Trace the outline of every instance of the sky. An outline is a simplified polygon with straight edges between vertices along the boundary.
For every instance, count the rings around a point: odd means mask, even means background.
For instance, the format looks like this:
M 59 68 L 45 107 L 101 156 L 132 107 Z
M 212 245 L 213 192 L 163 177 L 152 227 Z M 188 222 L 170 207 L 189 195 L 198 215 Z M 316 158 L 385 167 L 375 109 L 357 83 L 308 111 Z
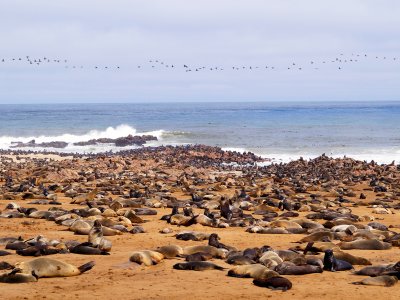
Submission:
M 400 0 L 345 0 L 278 0 L 274 1 L 264 0 L 112 0 L 3 0 L 0 6 L 0 103 L 151 102 L 282 101 L 400 101 Z

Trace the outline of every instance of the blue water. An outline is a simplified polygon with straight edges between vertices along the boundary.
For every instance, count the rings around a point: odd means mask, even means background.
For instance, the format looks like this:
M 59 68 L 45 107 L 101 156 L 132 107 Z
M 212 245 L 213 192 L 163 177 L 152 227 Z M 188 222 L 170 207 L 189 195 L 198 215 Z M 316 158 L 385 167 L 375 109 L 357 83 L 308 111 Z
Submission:
M 112 135 L 124 135 L 131 129 L 141 133 L 152 132 L 161 130 L 159 144 L 199 143 L 252 151 L 265 156 L 283 157 L 314 156 L 323 153 L 334 155 L 349 155 L 388 161 L 397 158 L 400 154 L 400 102 L 382 103 L 355 103 L 184 103 L 144 104 L 87 104 L 21 105 L 0 105 L 0 147 L 7 148 L 10 140 L 21 140 L 34 137 L 38 141 L 49 139 L 58 140 L 65 134 L 74 135 L 69 139 L 76 140 L 81 136 L 88 137 L 88 132 L 92 130 L 103 132 L 109 127 L 113 127 Z M 121 124 L 127 125 L 118 133 Z M 68 150 L 82 151 L 82 149 L 72 149 Z

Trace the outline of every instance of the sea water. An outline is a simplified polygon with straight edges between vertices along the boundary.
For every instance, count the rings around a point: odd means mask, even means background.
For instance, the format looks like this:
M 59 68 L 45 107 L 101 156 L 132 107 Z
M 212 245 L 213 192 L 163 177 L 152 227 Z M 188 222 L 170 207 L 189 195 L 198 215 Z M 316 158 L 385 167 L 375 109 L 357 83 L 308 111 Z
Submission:
M 381 163 L 400 162 L 400 102 L 339 102 L 335 103 L 317 102 L 302 103 L 298 102 L 243 102 L 239 103 L 143 103 L 121 104 L 53 104 L 0 105 L 0 149 L 9 149 L 13 142 L 27 142 L 34 139 L 36 143 L 56 141 L 64 141 L 70 144 L 64 149 L 45 148 L 49 151 L 76 152 L 83 153 L 109 151 L 117 151 L 123 149 L 110 145 L 73 146 L 73 143 L 98 138 L 115 138 L 130 135 L 150 134 L 157 137 L 159 141 L 149 143 L 150 146 L 166 145 L 203 144 L 217 146 L 227 150 L 250 151 L 277 162 L 284 162 L 301 157 L 310 158 L 325 154 L 334 157 L 346 156 L 364 160 L 374 160 Z M 32 150 L 45 150 L 38 147 Z

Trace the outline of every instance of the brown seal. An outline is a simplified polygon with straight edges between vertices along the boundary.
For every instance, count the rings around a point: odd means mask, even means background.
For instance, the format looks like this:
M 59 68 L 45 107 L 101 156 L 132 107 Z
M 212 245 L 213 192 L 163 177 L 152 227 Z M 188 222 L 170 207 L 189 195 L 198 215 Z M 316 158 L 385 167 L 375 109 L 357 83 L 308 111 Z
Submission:
M 264 287 L 276 290 L 280 290 L 284 291 L 288 290 L 292 288 L 292 284 L 291 281 L 286 278 L 279 276 L 275 276 L 270 278 L 264 279 L 255 279 L 253 280 L 253 284 L 260 287 Z

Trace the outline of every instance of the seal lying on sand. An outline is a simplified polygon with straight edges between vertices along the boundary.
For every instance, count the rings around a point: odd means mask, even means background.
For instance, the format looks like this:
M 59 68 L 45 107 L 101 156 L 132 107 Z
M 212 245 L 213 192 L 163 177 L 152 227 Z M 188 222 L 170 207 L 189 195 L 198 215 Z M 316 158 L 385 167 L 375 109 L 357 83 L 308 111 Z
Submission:
M 260 264 L 254 264 L 250 265 L 243 265 L 237 266 L 229 270 L 227 275 L 232 277 L 247 278 L 252 278 L 257 279 L 274 277 L 275 276 L 280 276 L 277 272 L 269 270 L 268 268 Z
M 33 271 L 38 278 L 47 277 L 66 277 L 79 275 L 93 268 L 95 264 L 93 261 L 87 263 L 79 267 L 76 267 L 72 265 L 58 260 L 47 258 L 39 258 L 26 262 L 16 263 L 14 271 L 18 270 L 18 272 L 26 274 L 32 274 Z
M 163 246 L 159 248 L 158 247 L 155 251 L 159 252 L 163 254 L 165 258 L 172 258 L 179 257 L 183 255 L 183 248 L 179 246 L 175 245 L 166 245 L 168 246 Z
M 311 265 L 294 265 L 293 263 L 287 262 L 283 262 L 275 267 L 275 271 L 281 275 L 302 275 L 314 273 L 322 273 L 323 269 L 319 266 Z
M 281 290 L 285 291 L 291 289 L 292 287 L 292 283 L 286 278 L 279 276 L 275 276 L 267 279 L 255 279 L 253 280 L 253 284 L 260 287 L 264 287 L 272 289 Z
M 204 245 L 199 245 L 197 246 L 190 246 L 186 247 L 183 249 L 184 253 L 184 255 L 190 255 L 199 252 L 203 252 L 211 254 L 214 257 L 221 258 L 225 258 L 227 250 L 225 249 L 220 248 L 216 248 L 212 246 Z
M 392 246 L 390 243 L 382 242 L 378 240 L 374 239 L 370 239 L 372 240 L 358 240 L 351 242 L 342 242 L 338 244 L 341 249 L 346 250 L 356 249 L 363 250 L 386 250 L 391 248 Z
M 12 272 L 1 274 L 0 277 L 0 282 L 5 283 L 19 283 L 36 282 L 39 280 L 38 279 L 37 275 L 33 272 L 30 273 L 32 274 L 27 274 L 21 273 L 17 271 L 10 271 Z
M 374 276 L 372 277 L 378 276 L 384 273 L 391 265 L 377 265 L 375 266 L 371 266 L 365 267 L 359 270 L 354 272 L 355 275 Z
M 398 282 L 398 278 L 394 276 L 384 275 L 381 276 L 373 277 L 366 278 L 361 281 L 357 282 L 353 282 L 353 284 L 363 285 L 382 286 L 389 287 L 394 285 Z
M 155 251 L 148 250 L 145 250 L 141 251 L 136 251 L 131 254 L 130 259 L 131 262 L 135 262 L 139 264 L 143 264 L 147 266 L 149 266 L 160 263 L 164 258 L 164 256 L 162 253 Z
M 183 270 L 192 270 L 196 271 L 213 270 L 213 269 L 218 270 L 224 270 L 224 268 L 209 262 L 199 261 L 194 261 L 196 262 L 192 262 L 178 263 L 173 266 L 174 269 Z

